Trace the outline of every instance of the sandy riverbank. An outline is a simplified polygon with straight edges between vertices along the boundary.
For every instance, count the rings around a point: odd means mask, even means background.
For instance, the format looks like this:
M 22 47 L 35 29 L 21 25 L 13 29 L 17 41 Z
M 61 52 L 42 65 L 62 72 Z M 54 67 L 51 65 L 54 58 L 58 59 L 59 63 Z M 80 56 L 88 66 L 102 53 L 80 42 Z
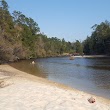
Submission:
M 82 56 L 73 56 L 77 58 L 77 57 L 82 58 L 110 58 L 110 56 L 104 55 L 84 55 Z
M 84 92 L 73 89 L 47 80 L 42 78 L 37 77 L 18 70 L 8 65 L 0 65 L 0 82 L 3 81 L 4 85 L 1 86 L 0 91 L 0 110 L 110 110 L 110 100 L 105 99 L 100 97 L 85 93 Z M 91 96 L 95 98 L 96 102 L 94 103 L 89 103 L 88 100 Z

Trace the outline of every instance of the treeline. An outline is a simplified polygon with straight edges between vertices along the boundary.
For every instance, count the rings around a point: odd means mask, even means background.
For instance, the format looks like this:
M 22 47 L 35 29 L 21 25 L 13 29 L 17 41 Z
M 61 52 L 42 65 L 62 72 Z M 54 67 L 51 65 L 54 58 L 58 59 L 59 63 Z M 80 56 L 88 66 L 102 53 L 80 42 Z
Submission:
M 79 49 L 78 48 L 79 45 L 81 49 L 81 43 L 77 40 L 75 43 L 67 42 L 63 39 L 61 40 L 56 37 L 53 37 L 49 38 L 45 35 L 41 33 L 40 34 L 40 29 L 38 25 L 32 18 L 28 17 L 25 16 L 25 15 L 18 11 L 14 11 L 11 15 L 8 9 L 8 5 L 6 1 L 5 0 L 1 0 L 0 3 L 0 61 L 14 61 L 18 59 L 25 59 L 41 57 L 59 56 L 66 53 L 70 53 L 82 51 L 83 50 Z
M 101 54 L 106 55 L 110 55 L 110 22 L 108 21 L 104 21 L 106 22 L 103 22 L 98 25 L 96 24 L 92 27 L 93 31 L 91 35 L 92 36 L 87 37 L 87 38 L 83 43 L 84 48 L 83 49 L 84 53 L 90 55 L 90 54 L 94 55 Z
M 16 11 L 14 11 L 11 15 L 8 9 L 8 5 L 6 1 L 5 0 L 1 0 L 0 3 L 0 63 L 4 62 L 5 61 L 14 61 L 18 59 L 26 59 L 42 57 L 46 57 L 57 56 L 66 55 L 67 53 L 71 54 L 78 53 L 79 55 L 86 54 L 90 55 L 91 54 L 105 54 L 110 55 L 110 22 L 106 21 L 98 25 L 95 25 L 91 28 L 93 28 L 93 32 L 92 32 L 91 36 L 89 36 L 82 42 L 78 40 L 77 40 L 74 42 L 68 42 L 64 40 L 66 39 L 58 39 L 57 37 L 53 37 L 49 38 L 44 34 L 40 32 L 40 29 L 38 25 L 32 18 L 28 17 L 25 16 L 22 12 Z

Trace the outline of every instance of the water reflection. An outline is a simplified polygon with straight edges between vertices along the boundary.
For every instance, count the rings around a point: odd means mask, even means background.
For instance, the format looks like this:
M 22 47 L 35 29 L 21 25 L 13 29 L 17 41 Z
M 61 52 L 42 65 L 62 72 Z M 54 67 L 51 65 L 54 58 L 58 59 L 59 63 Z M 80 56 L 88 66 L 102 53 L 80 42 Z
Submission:
M 10 66 L 13 66 L 15 68 L 28 73 L 33 75 L 37 75 L 36 76 L 45 78 L 48 77 L 47 74 L 43 74 L 38 65 L 39 65 L 36 61 L 34 65 L 30 63 L 33 61 L 31 60 L 23 60 L 15 63 L 10 63 Z
M 94 94 L 100 95 L 110 99 L 110 59 L 102 58 L 75 58 L 75 60 L 70 60 L 68 59 L 70 58 L 66 57 L 58 58 L 49 58 L 37 59 L 35 60 L 36 64 L 35 66 L 31 65 L 30 64 L 31 60 L 18 62 L 10 65 L 16 67 L 16 68 L 29 73 L 32 74 L 49 79 L 50 80 L 65 84 L 80 90 L 86 91 L 91 93 Z

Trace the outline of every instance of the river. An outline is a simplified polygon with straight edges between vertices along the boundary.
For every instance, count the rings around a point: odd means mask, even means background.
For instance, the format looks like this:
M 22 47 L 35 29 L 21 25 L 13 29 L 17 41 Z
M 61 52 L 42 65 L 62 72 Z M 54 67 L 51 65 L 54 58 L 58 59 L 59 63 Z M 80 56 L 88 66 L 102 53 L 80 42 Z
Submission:
M 89 93 L 104 97 L 110 99 L 110 58 L 86 58 L 80 57 L 82 58 L 76 58 L 73 60 L 69 60 L 69 58 L 67 57 L 59 57 L 55 58 L 44 58 L 34 59 L 35 63 L 35 65 L 29 64 L 33 61 L 31 60 L 23 60 L 15 63 L 11 63 L 10 65 L 22 71 L 41 77 L 60 83 L 64 84 L 71 87 L 75 88 L 79 90 L 85 91 Z

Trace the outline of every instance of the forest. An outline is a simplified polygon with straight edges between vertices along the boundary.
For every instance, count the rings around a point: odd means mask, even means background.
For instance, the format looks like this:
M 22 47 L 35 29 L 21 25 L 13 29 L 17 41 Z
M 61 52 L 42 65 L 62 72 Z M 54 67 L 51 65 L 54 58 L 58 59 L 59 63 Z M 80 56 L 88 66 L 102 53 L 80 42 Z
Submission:
M 108 21 L 102 22 L 102 23 L 98 25 L 96 24 L 92 27 L 93 31 L 91 35 L 92 36 L 89 36 L 82 42 L 78 40 L 77 40 L 74 42 L 65 41 L 65 39 L 60 39 L 55 36 L 50 38 L 46 35 L 44 33 L 40 32 L 40 27 L 39 27 L 37 22 L 36 22 L 30 17 L 26 17 L 22 12 L 14 10 L 13 13 L 11 13 L 9 11 L 9 7 L 6 1 L 5 0 L 1 0 L 0 3 L 0 63 L 6 62 L 9 61 L 15 61 L 19 59 L 26 59 L 44 57 L 49 57 L 66 55 L 70 54 L 79 53 L 79 55 L 85 54 L 89 55 L 94 54 L 103 54 L 110 55 L 110 24 Z
M 86 39 L 86 40 L 83 41 L 83 51 L 85 54 L 92 55 L 90 54 L 95 55 L 110 55 L 110 22 L 106 20 L 106 21 L 99 24 L 100 25 L 96 24 L 93 26 L 92 27 L 93 31 L 90 37 L 89 35 Z

